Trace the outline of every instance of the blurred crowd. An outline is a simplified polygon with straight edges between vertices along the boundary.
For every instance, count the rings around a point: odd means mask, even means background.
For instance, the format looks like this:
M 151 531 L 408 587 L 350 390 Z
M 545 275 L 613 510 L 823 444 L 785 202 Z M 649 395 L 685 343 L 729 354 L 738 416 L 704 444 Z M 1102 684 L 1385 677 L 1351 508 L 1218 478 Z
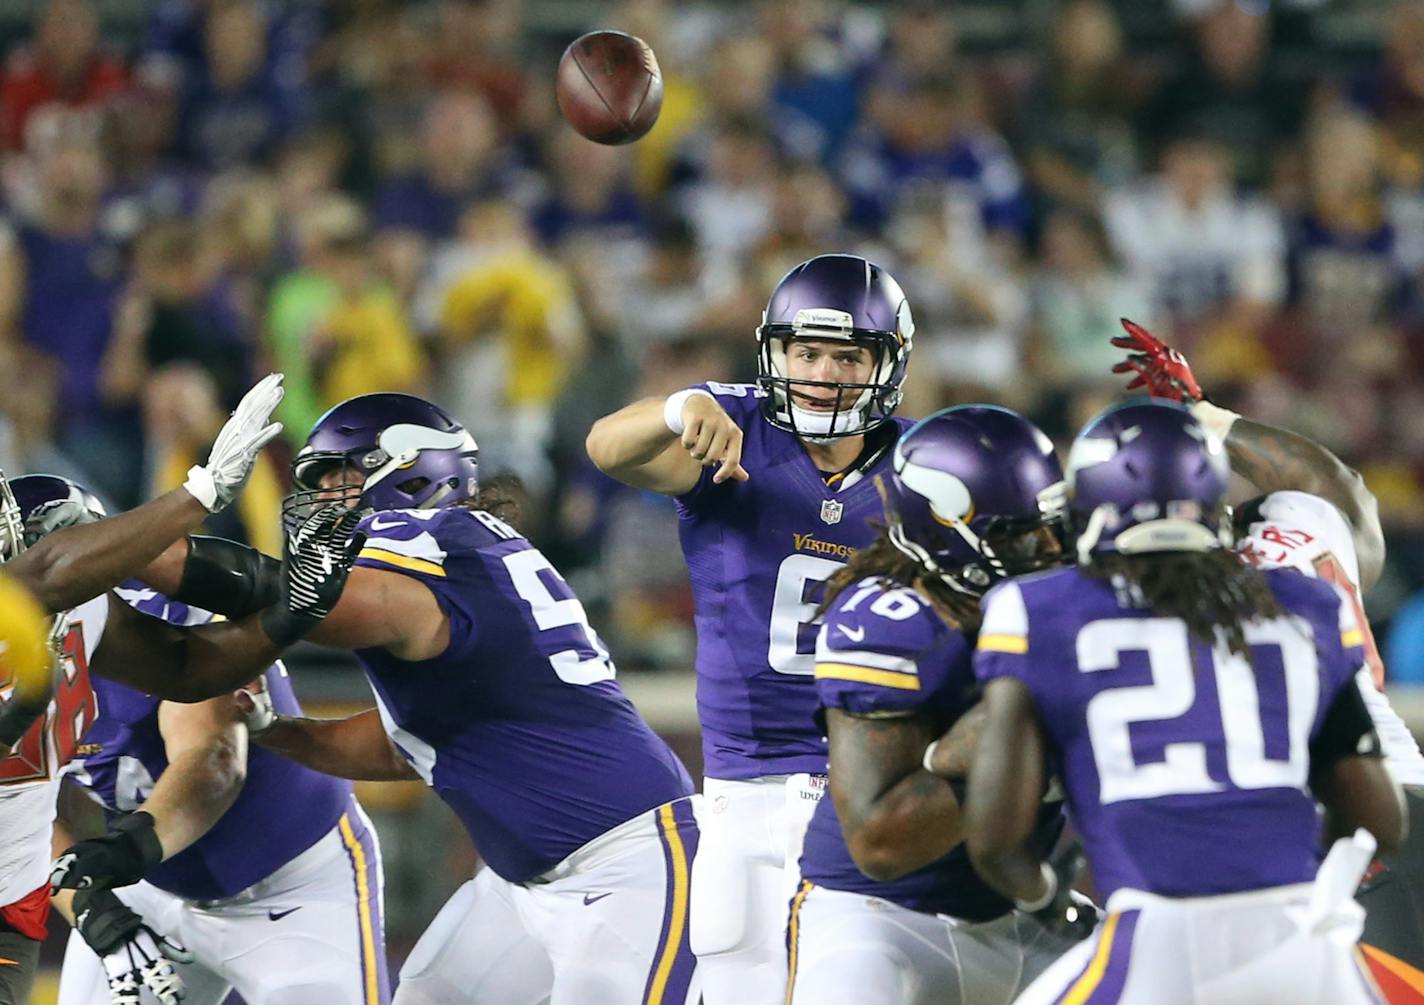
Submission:
M 1332 36 L 1328 5 L 1240 0 L 1020 0 L 1021 32 L 1010 46 L 976 43 L 973 4 L 919 0 L 872 6 L 822 0 L 584 3 L 584 25 L 629 30 L 654 45 L 666 82 L 661 121 L 642 142 L 617 149 L 586 142 L 559 121 L 550 86 L 559 51 L 579 29 L 556 33 L 520 0 L 153 0 L 135 37 L 116 45 L 92 0 L 37 0 L 28 30 L 5 41 L 0 93 L 0 458 L 6 471 L 52 470 L 79 478 L 122 507 L 179 483 L 247 383 L 270 368 L 287 373 L 286 443 L 255 476 L 242 505 L 210 529 L 276 551 L 286 457 L 325 408 L 355 393 L 405 389 L 430 396 L 464 419 L 481 443 L 483 470 L 519 475 L 527 529 L 598 608 L 624 668 L 690 665 L 690 609 L 671 502 L 617 486 L 590 469 L 582 441 L 593 419 L 638 396 L 754 375 L 753 332 L 769 289 L 790 265 L 820 252 L 852 250 L 885 264 L 907 289 L 918 322 L 905 415 L 976 399 L 1020 407 L 1061 439 L 1120 389 L 1108 340 L 1125 314 L 1183 347 L 1215 400 L 1319 438 L 1362 469 L 1382 503 L 1393 560 L 1370 603 L 1397 678 L 1424 680 L 1424 29 L 1424 3 L 1358 3 L 1349 44 Z

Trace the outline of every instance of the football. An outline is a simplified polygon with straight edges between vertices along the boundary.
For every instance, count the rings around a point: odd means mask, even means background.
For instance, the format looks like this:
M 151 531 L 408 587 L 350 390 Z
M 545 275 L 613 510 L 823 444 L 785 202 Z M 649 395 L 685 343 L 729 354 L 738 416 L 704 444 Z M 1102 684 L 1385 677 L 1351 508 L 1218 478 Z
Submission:
M 632 142 L 646 134 L 656 121 L 662 105 L 663 81 L 652 49 L 639 38 L 622 32 L 603 30 L 583 35 L 568 46 L 559 63 L 555 88 L 558 105 L 566 121 L 583 136 L 601 144 L 614 145 Z

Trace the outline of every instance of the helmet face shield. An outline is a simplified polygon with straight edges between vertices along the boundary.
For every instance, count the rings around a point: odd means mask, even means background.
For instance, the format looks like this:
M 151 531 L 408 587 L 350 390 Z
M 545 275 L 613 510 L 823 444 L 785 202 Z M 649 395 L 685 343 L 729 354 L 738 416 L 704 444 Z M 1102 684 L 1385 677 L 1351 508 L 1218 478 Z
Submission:
M 861 434 L 890 420 L 901 399 L 903 378 L 893 380 L 900 354 L 898 343 L 892 333 L 856 333 L 847 339 L 830 339 L 774 330 L 780 326 L 766 326 L 760 332 L 758 384 L 763 393 L 764 415 L 773 425 L 809 439 L 830 439 Z M 863 382 L 831 381 L 791 377 L 789 358 L 797 341 L 814 341 L 831 351 L 848 344 L 863 348 L 871 355 L 870 378 Z M 832 408 L 819 407 L 821 402 L 833 402 Z

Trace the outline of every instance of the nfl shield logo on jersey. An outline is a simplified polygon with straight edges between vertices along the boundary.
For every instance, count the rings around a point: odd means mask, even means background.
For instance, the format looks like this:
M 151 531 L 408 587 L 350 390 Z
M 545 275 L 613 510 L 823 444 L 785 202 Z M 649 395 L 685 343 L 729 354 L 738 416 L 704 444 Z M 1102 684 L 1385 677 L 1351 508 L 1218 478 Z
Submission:
M 840 521 L 844 510 L 844 505 L 840 501 L 832 500 L 823 500 L 820 513 L 821 518 L 823 522 L 829 525 L 834 525 Z

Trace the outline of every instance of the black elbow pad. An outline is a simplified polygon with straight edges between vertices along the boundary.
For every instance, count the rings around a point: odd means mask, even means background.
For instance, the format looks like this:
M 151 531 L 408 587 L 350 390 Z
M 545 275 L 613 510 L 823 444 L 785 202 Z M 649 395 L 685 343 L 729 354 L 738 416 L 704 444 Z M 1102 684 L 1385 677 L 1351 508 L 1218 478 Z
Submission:
M 279 594 L 281 562 L 251 547 L 221 538 L 190 535 L 188 552 L 179 589 L 172 599 L 232 618 L 241 618 L 267 607 L 276 602 Z

